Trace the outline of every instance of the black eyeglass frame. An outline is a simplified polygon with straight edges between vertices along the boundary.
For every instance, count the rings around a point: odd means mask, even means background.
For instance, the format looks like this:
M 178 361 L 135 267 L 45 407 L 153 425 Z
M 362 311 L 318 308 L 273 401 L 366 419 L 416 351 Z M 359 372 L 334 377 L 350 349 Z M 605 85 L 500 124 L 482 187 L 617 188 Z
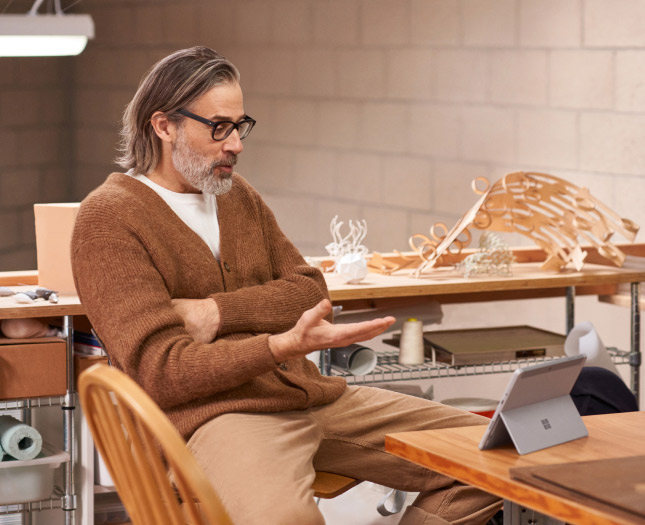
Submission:
M 207 125 L 211 127 L 211 138 L 215 141 L 222 141 L 227 139 L 234 130 L 237 130 L 240 135 L 240 141 L 247 137 L 255 125 L 256 124 L 256 120 L 248 116 L 246 116 L 238 122 L 228 121 L 229 120 L 217 121 L 212 121 L 203 117 L 202 117 L 182 108 L 177 110 L 177 113 Z M 223 138 L 215 138 L 215 131 L 220 124 L 230 124 L 231 126 L 229 130 Z M 243 136 L 240 132 L 240 127 L 245 124 L 250 124 Z

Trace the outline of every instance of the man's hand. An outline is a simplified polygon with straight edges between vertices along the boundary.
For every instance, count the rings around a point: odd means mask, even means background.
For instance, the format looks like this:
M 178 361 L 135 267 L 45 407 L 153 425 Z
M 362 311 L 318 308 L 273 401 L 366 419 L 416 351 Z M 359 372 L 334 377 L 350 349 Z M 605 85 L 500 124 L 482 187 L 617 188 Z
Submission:
M 324 319 L 331 311 L 332 306 L 329 300 L 325 299 L 309 310 L 305 311 L 292 329 L 281 334 L 269 336 L 269 347 L 276 361 L 280 363 L 290 359 L 303 356 L 313 351 L 346 346 L 353 343 L 370 339 L 380 334 L 395 322 L 395 318 L 390 316 L 357 323 L 333 325 Z
M 173 299 L 172 302 L 173 309 L 182 317 L 186 329 L 196 342 L 207 343 L 212 342 L 215 338 L 219 329 L 220 319 L 219 310 L 217 304 L 214 299 L 210 298 L 204 299 Z

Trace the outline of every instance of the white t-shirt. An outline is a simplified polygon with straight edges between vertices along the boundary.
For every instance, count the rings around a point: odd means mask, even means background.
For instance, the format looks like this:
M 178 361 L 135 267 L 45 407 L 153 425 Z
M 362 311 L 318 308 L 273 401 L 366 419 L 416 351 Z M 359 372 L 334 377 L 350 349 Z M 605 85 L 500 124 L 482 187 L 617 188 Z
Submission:
M 210 194 L 182 193 L 174 192 L 163 187 L 150 180 L 146 175 L 127 173 L 132 177 L 142 182 L 154 190 L 170 207 L 196 234 L 200 236 L 209 247 L 215 257 L 219 260 L 220 244 L 219 225 L 218 225 L 216 196 Z

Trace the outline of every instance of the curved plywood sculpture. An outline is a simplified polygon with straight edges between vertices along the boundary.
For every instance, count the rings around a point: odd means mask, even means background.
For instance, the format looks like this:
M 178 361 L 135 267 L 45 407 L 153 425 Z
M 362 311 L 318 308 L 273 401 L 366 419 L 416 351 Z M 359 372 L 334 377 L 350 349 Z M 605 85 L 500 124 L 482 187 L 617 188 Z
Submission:
M 625 256 L 611 241 L 614 234 L 618 233 L 630 241 L 634 240 L 639 228 L 633 221 L 622 217 L 591 195 L 587 188 L 581 188 L 555 176 L 540 173 L 516 172 L 507 175 L 491 185 L 486 178 L 479 177 L 472 182 L 473 191 L 481 197 L 450 231 L 442 222 L 431 226 L 430 235 L 414 234 L 409 241 L 412 248 L 422 259 L 415 271 L 416 276 L 435 265 L 445 252 L 458 253 L 470 244 L 472 228 L 502 232 L 517 232 L 530 238 L 547 253 L 547 259 L 541 268 L 545 270 L 560 270 L 570 262 L 579 271 L 582 267 L 586 254 L 581 247 L 581 243 L 593 245 L 600 254 L 618 266 L 622 266 Z

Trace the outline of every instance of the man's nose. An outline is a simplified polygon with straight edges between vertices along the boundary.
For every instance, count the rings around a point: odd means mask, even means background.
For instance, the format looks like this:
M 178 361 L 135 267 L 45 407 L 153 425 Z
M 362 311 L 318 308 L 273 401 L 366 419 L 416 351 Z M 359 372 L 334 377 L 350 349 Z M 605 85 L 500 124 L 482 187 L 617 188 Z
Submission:
M 239 154 L 243 149 L 243 145 L 238 130 L 234 129 L 226 139 L 225 139 L 223 147 L 223 151 L 230 152 L 235 154 Z

